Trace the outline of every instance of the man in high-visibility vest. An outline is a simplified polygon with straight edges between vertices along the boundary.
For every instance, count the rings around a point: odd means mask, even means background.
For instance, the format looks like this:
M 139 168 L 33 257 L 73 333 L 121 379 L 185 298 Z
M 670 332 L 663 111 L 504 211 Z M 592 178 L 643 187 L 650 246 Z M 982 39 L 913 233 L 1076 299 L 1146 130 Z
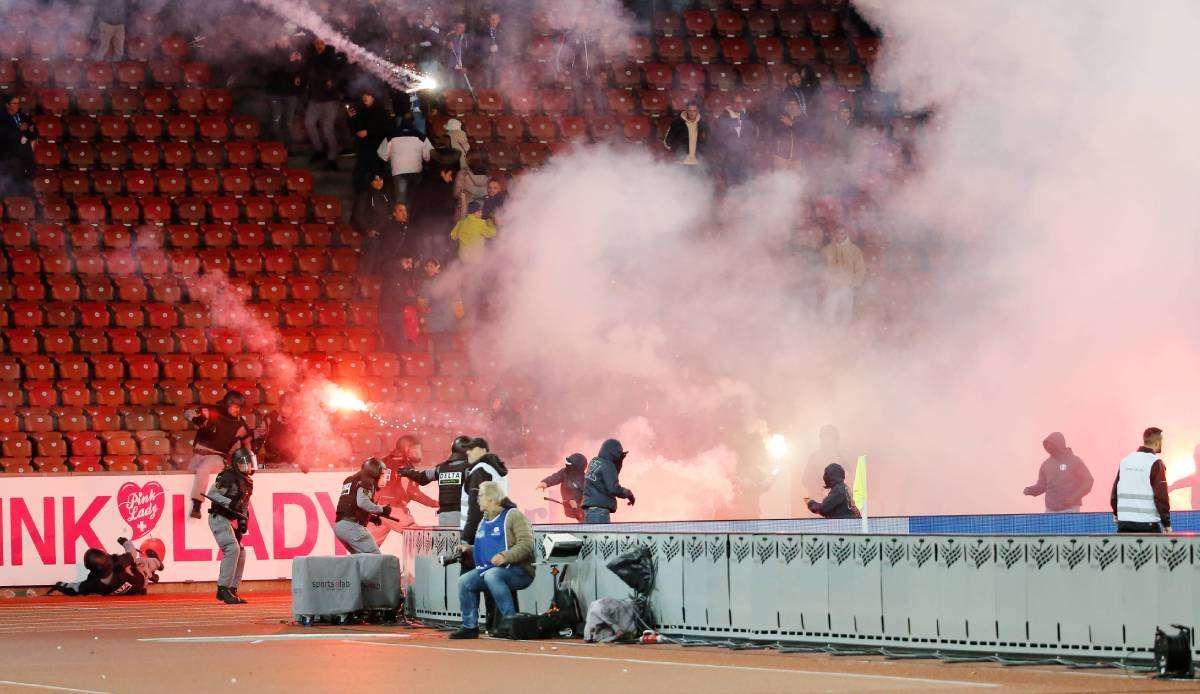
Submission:
M 1162 430 L 1152 427 L 1145 430 L 1143 437 L 1143 445 L 1121 461 L 1112 491 L 1111 502 L 1119 533 L 1150 533 L 1171 532 L 1170 507 L 1165 465 L 1160 457 L 1162 449 Z

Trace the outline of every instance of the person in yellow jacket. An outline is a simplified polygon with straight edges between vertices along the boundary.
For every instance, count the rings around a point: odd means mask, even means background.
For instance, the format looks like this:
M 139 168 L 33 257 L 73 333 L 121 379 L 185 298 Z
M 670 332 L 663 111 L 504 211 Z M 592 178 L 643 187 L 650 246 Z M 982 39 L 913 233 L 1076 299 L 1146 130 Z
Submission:
M 451 239 L 458 242 L 458 256 L 461 261 L 468 264 L 475 264 L 481 261 L 486 240 L 495 237 L 497 229 L 494 222 L 483 218 L 481 202 L 473 201 L 468 205 L 468 214 L 458 221 L 450 233 Z

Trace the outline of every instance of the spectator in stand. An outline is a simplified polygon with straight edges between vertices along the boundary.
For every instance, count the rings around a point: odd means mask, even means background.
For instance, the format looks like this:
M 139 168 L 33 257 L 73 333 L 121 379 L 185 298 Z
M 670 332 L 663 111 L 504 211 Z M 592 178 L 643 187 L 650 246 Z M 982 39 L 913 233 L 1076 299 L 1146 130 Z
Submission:
M 482 209 L 488 189 L 488 178 L 485 171 L 476 171 L 464 157 L 463 164 L 456 175 L 455 186 L 456 211 L 455 216 L 456 222 L 467 216 L 470 204 L 479 203 Z M 481 168 L 481 164 L 474 165 Z
M 500 179 L 492 178 L 487 181 L 487 194 L 483 201 L 483 217 L 489 220 L 496 221 L 499 214 L 507 200 L 507 192 L 504 188 L 503 183 Z
M 433 175 L 427 175 L 422 178 L 411 197 L 410 209 L 414 227 L 415 252 L 420 257 L 435 258 L 441 261 L 448 259 L 454 251 L 448 232 L 455 223 L 454 217 L 456 205 L 455 191 L 456 165 L 441 165 L 436 167 Z
M 398 353 L 410 351 L 412 346 L 420 336 L 420 317 L 418 304 L 422 286 L 422 279 L 415 266 L 414 257 L 403 252 L 386 266 L 391 272 L 384 272 L 379 304 L 380 324 L 385 344 L 390 351 Z
M 735 96 L 732 103 L 726 107 L 717 120 L 714 139 L 721 153 L 722 173 L 727 185 L 737 185 L 746 179 L 746 168 L 757 147 L 758 137 L 758 128 L 749 115 L 744 98 L 740 94 Z
M 343 76 L 344 60 L 337 52 L 318 37 L 314 39 L 305 63 L 303 81 L 307 89 L 308 103 L 305 114 L 305 126 L 313 151 L 310 162 L 315 164 L 324 160 L 329 171 L 338 169 L 336 161 L 339 151 L 336 129 L 341 107 L 341 81 Z
M 479 44 L 482 84 L 481 86 L 492 89 L 499 88 L 501 80 L 501 71 L 503 67 L 514 55 L 514 46 L 511 40 L 512 36 L 503 22 L 502 16 L 498 11 L 489 13 L 482 31 L 477 42 Z
M 469 140 L 464 130 L 463 130 L 461 121 L 455 118 L 450 118 L 445 125 L 445 133 L 448 139 L 450 148 L 459 154 L 458 159 L 461 166 L 466 167 L 470 146 Z
M 128 20 L 129 8 L 129 0 L 101 0 L 95 4 L 99 38 L 95 54 L 95 60 L 102 60 L 108 55 L 112 61 L 118 61 L 124 59 L 126 24 Z
M 386 170 L 377 154 L 378 148 L 391 128 L 389 115 L 377 101 L 373 92 L 365 90 L 360 95 L 361 107 L 349 107 L 350 127 L 355 143 L 355 164 L 352 177 L 352 184 L 355 195 L 352 217 L 361 220 L 367 216 L 372 196 L 378 197 L 372 185 L 373 180 Z M 360 226 L 355 226 L 361 231 L 367 231 Z
M 780 116 L 776 125 L 772 146 L 772 159 L 776 168 L 782 169 L 800 170 L 804 157 L 807 152 L 809 141 L 806 136 L 807 132 L 807 125 L 801 113 L 801 105 L 798 101 L 786 100 L 783 105 L 783 112 Z
M 458 257 L 461 262 L 470 265 L 476 265 L 482 261 L 486 240 L 496 236 L 496 225 L 491 221 L 483 218 L 483 206 L 481 202 L 476 201 L 470 203 L 468 207 L 468 214 L 456 223 L 450 234 L 450 238 L 458 243 Z
M 406 241 L 408 233 L 408 219 L 407 206 L 403 203 L 391 203 L 382 176 L 377 176 L 371 183 L 372 197 L 365 218 L 364 238 L 360 268 L 365 274 L 377 274 L 383 271 Z
M 664 145 L 676 158 L 680 163 L 689 166 L 698 166 L 702 156 L 706 155 L 709 136 L 707 123 L 702 122 L 698 101 L 692 100 L 687 103 L 686 110 L 679 115 L 670 126 L 664 138 Z
M 851 241 L 848 233 L 844 228 L 838 227 L 831 242 L 822 249 L 824 264 L 824 284 L 826 290 L 824 308 L 824 318 L 828 324 L 842 326 L 847 325 L 853 320 L 855 296 L 865 279 L 866 269 L 862 251 Z
M 4 96 L 4 112 L 0 116 L 0 191 L 7 195 L 26 195 L 32 192 L 32 180 L 34 164 L 33 146 L 36 136 L 32 120 L 20 110 L 20 97 L 14 94 Z
M 1041 465 L 1037 483 L 1024 489 L 1024 494 L 1028 496 L 1037 496 L 1045 494 L 1045 508 L 1047 513 L 1079 513 L 1083 498 L 1091 491 L 1094 480 L 1085 464 L 1066 444 L 1064 435 L 1056 431 L 1044 439 L 1043 446 L 1049 456 Z
M 450 30 L 445 37 L 445 53 L 442 59 L 442 64 L 449 76 L 448 83 L 460 88 L 470 88 L 474 85 L 470 82 L 468 71 L 472 66 L 472 53 L 473 41 L 466 31 L 466 22 L 459 20 L 454 22 Z
M 427 258 L 423 263 L 425 277 L 420 289 L 418 300 L 418 309 L 420 313 L 421 327 L 425 332 L 436 333 L 452 332 L 461 316 L 461 301 L 451 295 L 452 288 L 436 283 L 441 271 L 441 262 L 434 258 Z
M 815 71 L 811 65 L 802 65 L 798 71 L 794 71 L 788 76 L 787 81 L 777 98 L 775 106 L 777 113 L 783 113 L 787 103 L 794 102 L 799 106 L 800 117 L 806 120 L 816 114 L 820 85 Z
M 427 7 L 424 12 L 410 20 L 413 37 L 413 51 L 422 72 L 429 73 L 437 72 L 438 62 L 436 55 L 438 49 L 442 43 L 442 31 L 431 7 Z
M 366 236 L 368 240 L 373 237 L 378 237 L 383 227 L 391 218 L 394 207 L 391 200 L 390 188 L 390 175 L 385 178 L 383 173 L 377 172 L 372 177 L 361 202 L 356 198 L 356 203 L 351 216 L 351 225 Z M 379 250 L 364 246 L 362 255 Z
M 412 189 L 419 183 L 425 162 L 430 160 L 432 149 L 431 142 L 413 128 L 411 119 L 406 119 L 391 136 L 379 144 L 377 151 L 378 157 L 389 163 L 393 186 L 393 199 L 399 203 L 408 203 Z
M 305 91 L 304 78 L 304 58 L 302 53 L 296 49 L 291 35 L 283 35 L 278 41 L 275 53 L 267 59 L 267 73 L 264 80 L 271 111 L 269 132 L 271 137 L 289 147 L 293 145 L 291 133 L 301 98 Z

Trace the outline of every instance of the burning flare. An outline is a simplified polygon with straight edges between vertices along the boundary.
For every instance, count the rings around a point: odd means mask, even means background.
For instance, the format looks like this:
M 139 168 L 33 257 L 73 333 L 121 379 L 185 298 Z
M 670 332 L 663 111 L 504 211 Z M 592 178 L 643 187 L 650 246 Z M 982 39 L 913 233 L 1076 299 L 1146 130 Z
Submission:
M 332 410 L 345 410 L 363 412 L 368 410 L 366 403 L 360 399 L 353 393 L 333 383 L 327 385 L 325 402 Z
M 787 456 L 790 451 L 790 445 L 785 437 L 780 434 L 774 434 L 766 438 L 764 443 L 768 456 L 774 460 L 779 460 Z

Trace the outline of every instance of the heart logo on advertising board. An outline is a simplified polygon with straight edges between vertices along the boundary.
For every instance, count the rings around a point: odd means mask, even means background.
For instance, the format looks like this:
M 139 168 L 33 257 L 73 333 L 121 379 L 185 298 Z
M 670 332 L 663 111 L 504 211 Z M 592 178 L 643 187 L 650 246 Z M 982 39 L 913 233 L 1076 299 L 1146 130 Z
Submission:
M 151 481 L 142 486 L 128 481 L 120 487 L 116 498 L 119 514 L 133 532 L 131 540 L 139 539 L 153 530 L 163 513 L 165 505 L 165 491 L 158 481 Z

